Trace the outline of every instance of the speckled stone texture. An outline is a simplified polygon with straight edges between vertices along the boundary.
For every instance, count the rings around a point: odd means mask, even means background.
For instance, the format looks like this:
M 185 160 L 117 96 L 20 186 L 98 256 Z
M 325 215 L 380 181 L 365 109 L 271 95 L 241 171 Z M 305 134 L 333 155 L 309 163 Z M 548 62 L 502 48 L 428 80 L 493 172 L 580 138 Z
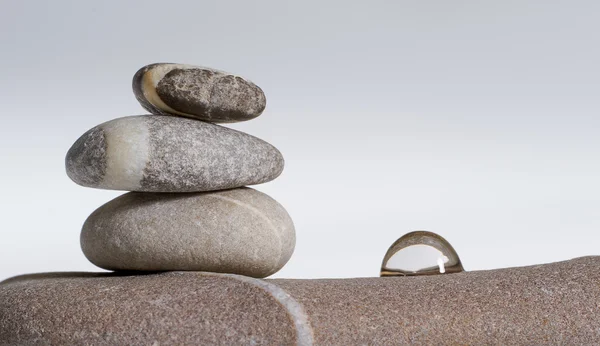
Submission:
M 81 235 L 81 246 L 86 257 L 97 266 L 111 270 L 171 271 L 178 270 L 190 270 L 240 274 L 255 277 L 266 277 L 275 273 L 285 265 L 293 253 L 295 242 L 295 232 L 293 222 L 284 208 L 269 196 L 250 188 L 240 188 L 224 191 L 184 194 L 146 193 L 133 192 L 125 194 L 103 205 L 90 215 L 83 227 Z
M 0 345 L 91 344 L 173 344 L 344 345 L 600 345 L 600 257 L 586 257 L 563 262 L 528 267 L 428 276 L 406 277 L 308 280 L 260 280 L 235 275 L 180 272 L 134 276 L 75 274 L 50 274 L 19 277 L 0 284 Z
M 68 176 L 75 182 L 83 186 L 115 190 L 154 192 L 193 192 L 219 190 L 263 183 L 275 179 L 283 171 L 284 163 L 282 155 L 276 148 L 262 140 L 241 132 L 216 125 L 184 118 L 152 115 L 119 118 L 105 123 L 90 130 L 77 140 L 68 152 L 66 158 L 66 168 Z
M 145 66 L 138 71 L 134 76 L 132 85 L 135 96 L 143 107 L 151 113 L 159 115 L 174 115 L 188 117 L 216 123 L 228 123 L 244 121 L 258 117 L 266 107 L 266 99 L 262 90 L 249 80 L 229 73 L 209 68 L 189 65 L 166 63 L 158 63 Z
M 297 332 L 288 310 L 272 293 L 253 281 L 224 276 L 205 275 L 192 272 L 175 272 L 162 274 L 129 276 L 112 274 L 60 273 L 26 276 L 0 285 L 0 346 L 33 345 L 256 345 L 292 345 L 296 343 Z

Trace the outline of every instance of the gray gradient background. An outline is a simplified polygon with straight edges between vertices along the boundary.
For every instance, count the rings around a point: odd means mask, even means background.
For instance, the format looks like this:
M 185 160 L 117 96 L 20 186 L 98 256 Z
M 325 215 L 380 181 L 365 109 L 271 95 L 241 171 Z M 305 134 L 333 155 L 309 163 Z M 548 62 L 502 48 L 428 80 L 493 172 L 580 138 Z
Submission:
M 231 126 L 264 139 L 278 147 L 286 157 L 286 168 L 279 180 L 257 187 L 282 203 L 294 219 L 297 230 L 296 252 L 278 277 L 325 277 L 376 276 L 386 248 L 403 233 L 420 228 L 437 232 L 454 244 L 467 270 L 526 265 L 600 253 L 600 97 L 600 3 L 595 1 L 443 1 L 399 2 L 383 1 L 219 2 L 183 1 L 5 1 L 0 1 L 0 93 L 2 121 L 0 147 L 2 161 L 0 249 L 0 279 L 21 273 L 45 271 L 96 270 L 81 254 L 78 231 L 91 211 L 121 193 L 81 188 L 70 181 L 64 171 L 64 155 L 72 143 L 88 128 L 116 117 L 144 113 L 131 92 L 130 80 L 136 69 L 148 63 L 164 61 L 205 65 L 245 75 L 263 88 L 268 98 L 267 110 L 259 119 Z

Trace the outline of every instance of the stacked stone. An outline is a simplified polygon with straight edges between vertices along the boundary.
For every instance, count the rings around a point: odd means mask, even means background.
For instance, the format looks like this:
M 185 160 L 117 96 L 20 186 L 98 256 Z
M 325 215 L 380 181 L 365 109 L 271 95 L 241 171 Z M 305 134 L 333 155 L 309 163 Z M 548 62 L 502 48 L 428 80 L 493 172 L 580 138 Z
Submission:
M 218 70 L 187 65 L 161 63 L 144 66 L 133 77 L 133 89 L 137 100 L 152 114 L 114 119 L 90 129 L 73 144 L 66 157 L 66 173 L 76 183 L 86 187 L 131 191 L 101 206 L 88 217 L 82 229 L 81 244 L 85 256 L 94 264 L 107 270 L 148 271 L 202 271 L 238 274 L 260 278 L 272 275 L 284 266 L 291 256 L 295 245 L 295 230 L 291 219 L 284 208 L 270 197 L 246 186 L 268 182 L 278 177 L 284 168 L 284 158 L 275 147 L 256 137 L 215 124 L 245 121 L 258 117 L 267 105 L 263 90 L 246 79 Z

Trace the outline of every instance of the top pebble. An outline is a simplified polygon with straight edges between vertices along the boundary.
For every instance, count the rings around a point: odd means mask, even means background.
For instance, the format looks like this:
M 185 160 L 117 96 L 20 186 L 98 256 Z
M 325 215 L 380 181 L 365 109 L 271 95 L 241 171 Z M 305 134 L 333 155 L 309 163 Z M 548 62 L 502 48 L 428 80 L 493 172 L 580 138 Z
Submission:
M 152 114 L 181 116 L 216 123 L 232 123 L 250 120 L 259 116 L 266 107 L 266 99 L 262 90 L 249 80 L 221 71 L 209 68 L 188 65 L 168 63 L 158 63 L 145 66 L 134 75 L 133 82 L 133 90 L 136 97 L 142 106 Z

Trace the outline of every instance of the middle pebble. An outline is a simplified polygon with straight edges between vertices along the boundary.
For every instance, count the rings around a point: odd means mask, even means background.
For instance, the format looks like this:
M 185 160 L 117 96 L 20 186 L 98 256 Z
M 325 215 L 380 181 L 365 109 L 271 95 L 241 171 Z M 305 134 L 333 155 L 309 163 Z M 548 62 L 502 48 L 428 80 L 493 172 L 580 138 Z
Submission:
M 275 147 L 256 137 L 234 130 L 216 125 L 195 120 L 165 116 L 144 115 L 116 119 L 94 127 L 79 138 L 67 153 L 66 162 L 67 173 L 73 181 L 83 186 L 107 189 L 147 192 L 196 192 L 226 189 L 268 182 L 279 176 L 283 169 L 284 163 L 282 155 Z
M 188 270 L 232 273 L 262 278 L 271 275 L 283 267 L 291 256 L 295 245 L 295 230 L 290 216 L 280 204 L 265 194 L 250 188 L 240 188 L 222 191 L 187 194 L 127 193 L 107 203 L 91 214 L 84 224 L 81 235 L 81 246 L 86 257 L 97 266 L 111 270 L 166 271 L 174 270 Z

